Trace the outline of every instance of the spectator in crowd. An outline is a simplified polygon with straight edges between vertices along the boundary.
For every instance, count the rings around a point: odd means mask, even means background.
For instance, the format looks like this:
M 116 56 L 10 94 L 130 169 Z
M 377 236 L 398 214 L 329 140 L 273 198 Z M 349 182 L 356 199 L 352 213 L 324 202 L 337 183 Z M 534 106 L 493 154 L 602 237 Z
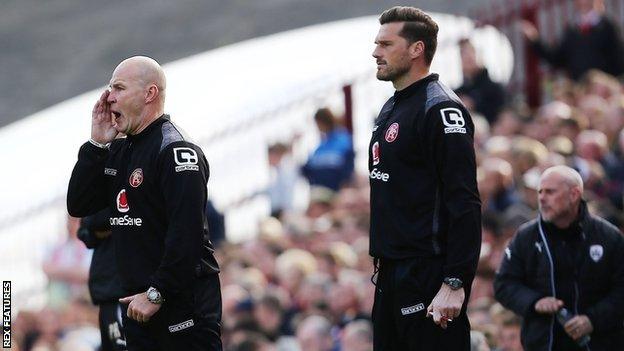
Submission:
M 344 283 L 339 282 L 330 288 L 328 295 L 329 305 L 329 310 L 333 323 L 343 329 L 343 327 L 352 321 L 362 319 L 366 319 L 367 316 L 359 312 L 359 301 L 356 289 L 353 285 L 349 285 Z
M 491 124 L 495 122 L 505 102 L 505 93 L 503 87 L 490 79 L 487 69 L 478 61 L 476 50 L 469 39 L 464 38 L 459 41 L 459 45 L 463 78 L 463 83 L 455 92 L 470 111 L 474 111 L 484 115 L 488 122 Z
M 254 305 L 253 309 L 254 316 L 258 323 L 260 329 L 264 335 L 268 340 L 275 341 L 281 336 L 294 334 L 292 328 L 290 321 L 280 299 L 274 295 L 266 294 L 259 299 Z
M 326 318 L 318 315 L 311 315 L 302 320 L 297 328 L 296 335 L 301 351 L 332 351 L 336 350 L 331 330 L 332 325 Z
M 92 254 L 78 238 L 77 234 L 80 223 L 80 219 L 75 217 L 68 216 L 67 221 L 67 235 L 62 242 L 51 249 L 44 260 L 43 267 L 43 271 L 46 275 L 49 281 L 48 288 L 48 302 L 50 307 L 55 308 L 62 308 L 71 301 L 78 298 L 82 298 L 88 295 L 86 284 L 88 280 L 90 262 Z
M 607 174 L 609 177 L 609 194 L 614 205 L 621 211 L 624 207 L 623 199 L 621 195 L 624 190 L 624 129 L 621 129 L 618 133 L 616 140 L 613 144 L 613 148 L 606 157 L 609 164 L 614 165 L 608 169 Z
M 376 120 L 370 144 L 369 163 L 371 199 L 370 253 L 379 264 L 373 318 L 375 348 L 381 350 L 438 350 L 443 349 L 466 350 L 470 347 L 469 323 L 465 311 L 477 265 L 481 240 L 480 201 L 477 186 L 474 144 L 474 125 L 470 115 L 457 96 L 440 82 L 437 75 L 429 72 L 437 44 L 438 26 L 429 15 L 417 8 L 396 6 L 383 12 L 373 54 L 377 64 L 377 79 L 392 82 L 396 92 L 383 106 Z
M 63 329 L 62 325 L 58 323 L 60 314 L 49 308 L 46 308 L 37 315 L 36 322 L 36 326 L 29 338 L 30 340 L 26 339 L 26 342 L 24 346 L 27 351 L 29 346 L 34 350 L 54 350 L 58 348 L 58 343 L 62 337 Z
M 505 256 L 495 281 L 495 297 L 505 306 L 524 318 L 522 344 L 528 350 L 581 350 L 576 342 L 588 335 L 592 338 L 589 347 L 593 350 L 611 350 L 624 349 L 624 262 L 620 259 L 624 254 L 624 239 L 618 229 L 604 220 L 589 213 L 583 197 L 583 182 L 579 173 L 567 166 L 557 166 L 546 169 L 540 178 L 539 195 L 540 217 L 522 226 L 505 252 Z M 563 306 L 575 316 L 563 325 L 557 324 L 555 315 Z
M 506 316 L 506 318 L 503 318 L 498 329 L 497 339 L 497 343 L 498 347 L 494 351 L 523 351 L 523 347 L 521 343 L 521 319 L 516 316 Z
M 470 334 L 471 345 L 470 348 L 471 351 L 490 351 L 490 348 L 487 342 L 485 335 L 481 332 L 472 330 Z
M 537 192 L 539 185 L 539 179 L 541 171 L 536 167 L 529 170 L 523 174 L 520 184 L 516 184 L 517 192 L 519 201 L 507 208 L 503 214 L 504 218 L 508 220 L 522 219 L 524 221 L 515 224 L 521 224 L 535 217 L 538 207 Z M 515 233 L 516 228 L 514 228 L 512 234 Z M 504 228 L 506 223 L 502 223 Z
M 521 116 L 515 109 L 509 108 L 505 108 L 501 110 L 495 123 L 492 124 L 491 135 L 496 136 L 505 136 L 509 137 L 520 133 L 523 127 L 526 117 Z
M 513 183 L 513 171 L 510 163 L 503 159 L 490 157 L 483 160 L 479 169 L 481 173 L 479 181 L 479 188 L 484 210 L 489 211 L 503 212 L 519 201 L 519 197 Z
M 351 179 L 354 169 L 354 153 L 351 134 L 343 127 L 339 125 L 339 122 L 330 109 L 326 108 L 321 108 L 315 113 L 314 118 L 318 129 L 321 135 L 321 141 L 319 145 L 302 168 L 302 172 L 304 176 L 312 186 L 321 186 L 336 191 L 344 184 Z
M 482 239 L 480 255 L 475 278 L 473 284 L 470 299 L 472 301 L 483 298 L 491 297 L 493 294 L 493 281 L 495 272 L 498 268 L 506 242 L 503 234 L 501 217 L 494 212 L 485 211 L 482 217 Z
M 566 27 L 562 36 L 557 45 L 549 47 L 540 40 L 538 30 L 530 22 L 524 21 L 521 26 L 523 33 L 530 42 L 535 52 L 553 66 L 564 70 L 571 78 L 577 81 L 588 71 L 595 68 L 615 76 L 621 75 L 624 71 L 624 45 L 616 23 L 604 15 L 604 5 L 602 0 L 575 0 L 575 19 Z
M 535 139 L 521 135 L 517 135 L 512 138 L 511 142 L 510 159 L 507 159 L 512 165 L 514 177 L 513 177 L 515 184 L 521 184 L 523 175 L 532 168 L 540 166 L 547 162 L 548 156 L 548 150 L 543 143 Z M 526 133 L 526 128 L 530 128 L 530 126 L 526 125 L 524 130 Z
M 294 200 L 295 188 L 298 178 L 298 172 L 297 167 L 290 154 L 290 147 L 282 143 L 278 143 L 268 147 L 268 158 L 270 170 L 270 177 L 268 189 L 268 193 L 271 205 L 271 216 L 278 218 L 284 213 L 288 213 L 294 211 Z
M 214 246 L 216 247 L 220 246 L 222 242 L 226 241 L 225 224 L 225 219 L 224 215 L 217 210 L 212 201 L 208 199 L 206 203 L 205 214 L 210 235 L 210 239 Z
M 346 325 L 341 336 L 341 350 L 348 351 L 373 351 L 373 337 L 372 326 L 370 322 L 365 320 L 356 320 Z
M 121 286 L 120 278 L 118 273 L 109 219 L 111 210 L 106 208 L 94 215 L 85 217 L 81 221 L 81 226 L 78 232 L 78 237 L 89 249 L 93 249 L 93 255 L 89 271 L 89 290 L 92 302 L 99 307 L 99 321 L 101 340 L 101 351 L 122 351 L 126 349 L 126 344 L 121 317 L 121 306 L 118 299 L 123 297 L 125 293 Z

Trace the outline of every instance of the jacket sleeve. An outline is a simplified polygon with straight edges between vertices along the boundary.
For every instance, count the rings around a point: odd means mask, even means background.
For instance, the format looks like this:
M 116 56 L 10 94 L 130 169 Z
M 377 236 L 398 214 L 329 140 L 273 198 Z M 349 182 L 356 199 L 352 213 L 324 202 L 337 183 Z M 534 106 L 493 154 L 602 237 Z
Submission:
M 604 54 L 607 56 L 609 71 L 611 72 L 606 72 L 616 76 L 618 76 L 624 73 L 624 44 L 623 40 L 622 35 L 616 23 L 615 23 L 608 18 L 604 18 L 605 24 L 607 28 L 608 38 L 607 42 L 612 43 L 608 48 L 609 51 Z
M 445 101 L 435 105 L 428 110 L 426 116 L 427 125 L 425 130 L 427 134 L 435 169 L 440 186 L 438 190 L 442 205 L 448 214 L 446 246 L 446 261 L 443 267 L 445 277 L 456 277 L 467 283 L 474 279 L 480 251 L 481 239 L 481 207 L 476 178 L 476 165 L 473 136 L 474 132 L 474 126 L 469 114 L 461 104 L 453 101 Z
M 569 33 L 570 29 L 566 29 L 560 42 L 555 45 L 551 47 L 549 46 L 539 39 L 530 43 L 531 48 L 532 48 L 536 55 L 543 59 L 551 65 L 557 68 L 563 68 L 566 66 L 567 60 L 566 52 L 568 47 L 573 44 L 570 41 L 570 35 Z
M 105 169 L 105 164 L 109 154 L 108 150 L 99 148 L 88 142 L 81 146 L 78 155 L 78 160 L 74 167 L 69 183 L 67 197 L 67 206 L 69 214 L 75 217 L 84 217 L 93 214 L 107 206 L 107 197 L 108 185 L 104 171 Z
M 172 296 L 176 295 L 191 283 L 196 273 L 196 268 L 200 261 L 204 230 L 204 226 L 206 222 L 204 211 L 207 197 L 207 182 L 209 175 L 208 164 L 200 148 L 185 141 L 171 143 L 161 151 L 158 160 L 159 184 L 164 200 L 164 207 L 166 215 L 167 231 L 164 240 L 164 254 L 158 269 L 150 278 L 150 284 L 159 290 L 165 299 Z
M 610 268 L 613 273 L 610 280 L 611 288 L 607 294 L 595 304 L 587 309 L 587 315 L 592 323 L 595 333 L 609 333 L 621 328 L 624 318 L 624 260 L 621 258 L 624 257 L 624 239 L 618 230 L 613 228 L 615 239 L 614 250 L 611 256 Z
M 528 255 L 522 242 L 522 236 L 518 233 L 514 238 L 506 249 L 500 268 L 495 277 L 494 284 L 495 298 L 504 306 L 519 315 L 524 317 L 535 312 L 534 305 L 540 298 L 545 297 L 541 293 L 528 287 L 525 283 L 527 279 L 526 264 L 526 255 Z

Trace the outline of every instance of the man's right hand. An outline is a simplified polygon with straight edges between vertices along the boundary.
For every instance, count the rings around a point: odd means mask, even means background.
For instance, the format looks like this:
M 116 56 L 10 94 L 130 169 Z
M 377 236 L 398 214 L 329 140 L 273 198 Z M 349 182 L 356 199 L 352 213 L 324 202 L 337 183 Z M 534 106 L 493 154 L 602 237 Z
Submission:
M 564 306 L 564 301 L 560 300 L 553 297 L 544 297 L 536 302 L 534 307 L 536 312 L 543 314 L 555 314 L 560 308 Z
M 117 130 L 114 128 L 112 115 L 110 110 L 110 106 L 107 100 L 109 94 L 109 90 L 105 90 L 96 103 L 92 111 L 92 120 L 91 139 L 96 142 L 103 144 L 106 144 L 112 141 L 117 135 Z

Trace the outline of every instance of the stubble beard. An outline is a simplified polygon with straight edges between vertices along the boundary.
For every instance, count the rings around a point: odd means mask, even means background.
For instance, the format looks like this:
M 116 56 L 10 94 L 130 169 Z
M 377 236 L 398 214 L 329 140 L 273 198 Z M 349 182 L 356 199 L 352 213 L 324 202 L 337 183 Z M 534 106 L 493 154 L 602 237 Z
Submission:
M 377 79 L 383 81 L 394 81 L 403 76 L 409 72 L 411 66 L 408 64 L 402 64 L 404 65 L 394 67 L 386 66 L 386 70 L 378 70 L 376 74 Z
M 542 218 L 545 222 L 555 224 L 573 216 L 573 208 L 571 207 L 560 209 L 559 211 L 555 211 L 551 208 L 549 208 L 551 214 L 546 215 L 541 207 L 539 209 Z

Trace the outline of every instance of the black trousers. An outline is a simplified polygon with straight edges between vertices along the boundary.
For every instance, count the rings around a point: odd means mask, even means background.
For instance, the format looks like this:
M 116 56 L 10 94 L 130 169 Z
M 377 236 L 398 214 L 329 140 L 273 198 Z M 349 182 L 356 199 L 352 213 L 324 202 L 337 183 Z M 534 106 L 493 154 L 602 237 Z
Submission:
M 181 293 L 173 299 L 165 301 L 157 313 L 146 323 L 140 323 L 127 317 L 127 306 L 124 306 L 123 317 L 124 327 L 126 334 L 128 351 L 170 351 L 185 350 L 222 351 L 221 334 L 221 296 L 219 279 L 217 274 L 212 274 L 205 277 L 198 278 L 191 288 Z
M 122 308 L 119 302 L 113 301 L 115 302 L 106 302 L 99 304 L 99 321 L 101 337 L 101 351 L 121 351 L 126 350 L 126 344 L 124 332 L 122 325 Z
M 442 265 L 444 261 L 444 257 L 426 258 L 419 257 L 402 260 L 380 260 L 376 285 L 375 300 L 372 313 L 374 341 L 374 350 L 379 351 L 459 351 L 470 351 L 470 327 L 466 313 L 466 302 L 469 296 L 469 289 L 467 289 L 463 308 L 459 317 L 448 323 L 447 329 L 443 329 L 434 323 L 432 318 L 426 316 L 427 308 L 441 287 L 443 279 Z

